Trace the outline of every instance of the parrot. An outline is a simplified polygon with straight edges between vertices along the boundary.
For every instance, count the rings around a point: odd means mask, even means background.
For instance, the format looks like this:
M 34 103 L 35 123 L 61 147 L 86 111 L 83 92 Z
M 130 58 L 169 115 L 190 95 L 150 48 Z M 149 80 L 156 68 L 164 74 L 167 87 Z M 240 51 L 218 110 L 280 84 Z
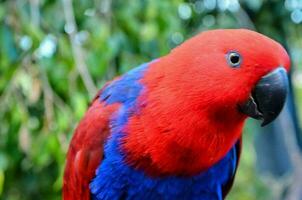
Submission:
M 168 54 L 141 65 L 106 83 L 92 101 L 86 113 L 76 128 L 68 149 L 63 181 L 62 195 L 64 200 L 167 200 L 171 199 L 182 200 L 200 199 L 207 200 L 223 200 L 231 189 L 239 162 L 242 143 L 242 132 L 246 119 L 250 117 L 261 121 L 263 127 L 273 121 L 280 114 L 286 99 L 288 88 L 288 73 L 290 69 L 290 59 L 286 50 L 276 41 L 255 31 L 244 29 L 218 29 L 200 32 L 173 49 Z

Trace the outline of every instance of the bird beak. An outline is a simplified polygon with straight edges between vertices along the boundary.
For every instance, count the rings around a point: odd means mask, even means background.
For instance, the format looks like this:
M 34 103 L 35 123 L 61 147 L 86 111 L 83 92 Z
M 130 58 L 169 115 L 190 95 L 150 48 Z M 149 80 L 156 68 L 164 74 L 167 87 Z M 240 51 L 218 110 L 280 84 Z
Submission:
M 286 71 L 283 67 L 278 67 L 278 68 L 266 75 L 262 77 L 253 90 L 248 100 L 243 104 L 239 106 L 240 111 L 245 114 L 253 118 L 263 120 L 261 126 L 265 126 L 274 120 L 278 116 L 281 111 L 283 107 L 285 102 L 288 89 L 288 80 L 287 76 Z

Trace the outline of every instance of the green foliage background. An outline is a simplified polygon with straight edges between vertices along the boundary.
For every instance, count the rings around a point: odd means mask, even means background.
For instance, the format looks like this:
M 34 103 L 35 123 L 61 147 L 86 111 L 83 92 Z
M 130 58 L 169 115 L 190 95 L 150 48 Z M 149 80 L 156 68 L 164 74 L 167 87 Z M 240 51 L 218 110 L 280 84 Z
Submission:
M 302 76 L 300 59 L 302 42 L 301 36 L 302 6 L 299 1 L 289 0 L 284 1 L 272 0 L 239 1 L 235 0 L 201 0 L 196 1 L 172 0 L 55 0 L 0 0 L 0 9 L 0 115 L 0 198 L 9 200 L 44 199 L 60 199 L 63 170 L 67 148 L 74 129 L 86 110 L 90 99 L 106 81 L 142 63 L 166 54 L 173 48 L 191 36 L 203 30 L 219 28 L 238 28 L 243 27 L 257 30 L 283 43 L 289 50 L 293 59 L 293 82 L 296 87 L 298 100 L 302 98 Z M 246 130 L 244 152 L 234 188 L 228 199 L 233 200 L 239 199 L 252 200 L 271 199 L 273 195 L 261 178 L 256 173 L 254 167 L 255 155 L 252 143 L 253 135 L 249 134 L 252 124 Z

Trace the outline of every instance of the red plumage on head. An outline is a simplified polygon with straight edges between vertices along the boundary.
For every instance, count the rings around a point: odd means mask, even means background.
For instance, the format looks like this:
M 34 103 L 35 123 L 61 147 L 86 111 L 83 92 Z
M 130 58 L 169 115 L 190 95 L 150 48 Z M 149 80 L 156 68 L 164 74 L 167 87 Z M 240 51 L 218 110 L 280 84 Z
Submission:
M 289 70 L 290 61 L 286 52 L 280 44 L 258 33 L 246 30 L 215 30 L 202 33 L 190 39 L 175 49 L 168 55 L 151 64 L 141 82 L 146 88 L 140 99 L 141 104 L 140 114 L 130 118 L 128 125 L 125 129 L 127 133 L 123 140 L 123 149 L 126 153 L 128 162 L 152 175 L 162 175 L 173 174 L 192 175 L 207 169 L 221 159 L 230 149 L 239 138 L 241 134 L 244 122 L 247 116 L 238 111 L 238 105 L 246 101 L 255 85 L 261 77 L 281 65 Z M 228 65 L 226 58 L 227 53 L 232 51 L 239 52 L 242 57 L 241 67 L 233 68 Z

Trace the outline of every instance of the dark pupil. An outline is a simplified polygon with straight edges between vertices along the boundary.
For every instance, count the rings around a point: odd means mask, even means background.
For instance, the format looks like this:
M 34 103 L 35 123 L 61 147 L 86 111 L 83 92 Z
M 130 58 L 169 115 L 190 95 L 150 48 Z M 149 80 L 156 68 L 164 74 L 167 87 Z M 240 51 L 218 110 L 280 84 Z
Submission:
M 237 55 L 231 55 L 230 60 L 232 64 L 237 64 L 239 61 L 239 56 Z

